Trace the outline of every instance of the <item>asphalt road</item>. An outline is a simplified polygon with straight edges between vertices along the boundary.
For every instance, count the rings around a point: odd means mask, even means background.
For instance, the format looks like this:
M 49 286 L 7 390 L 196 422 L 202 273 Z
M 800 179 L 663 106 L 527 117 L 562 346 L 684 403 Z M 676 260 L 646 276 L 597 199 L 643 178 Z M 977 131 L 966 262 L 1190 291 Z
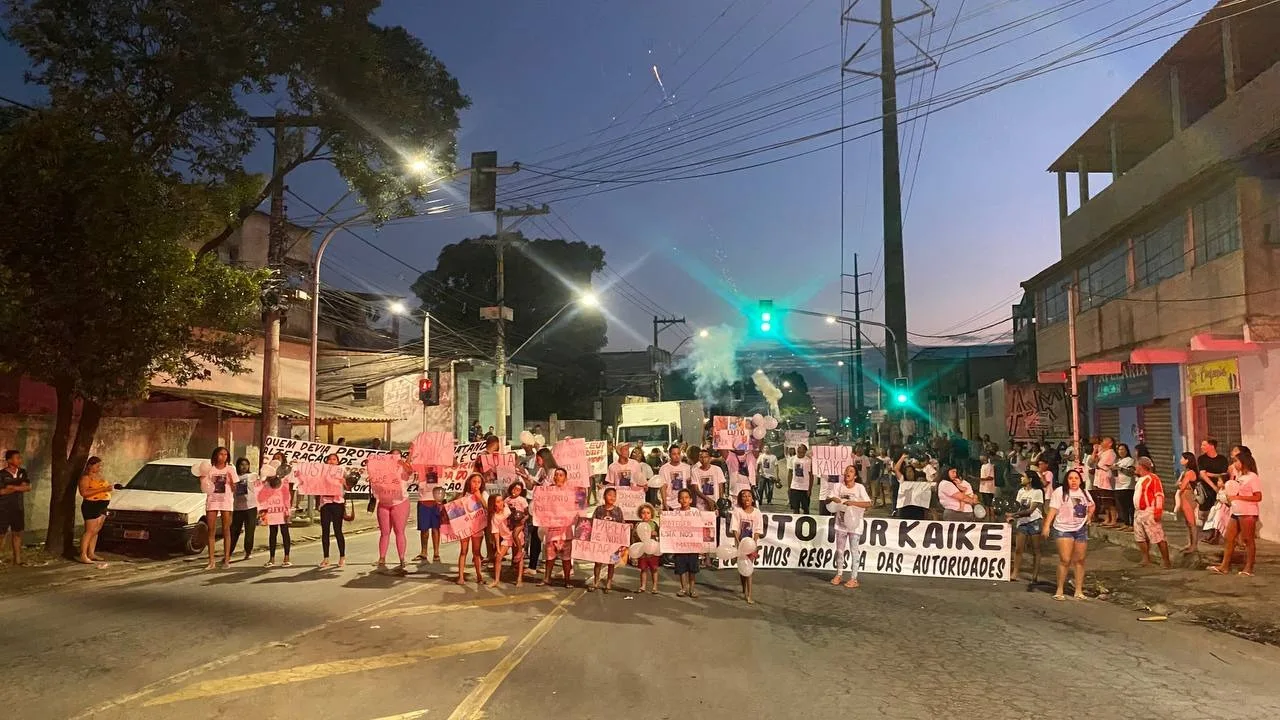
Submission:
M 510 586 L 495 590 L 457 587 L 439 565 L 402 577 L 378 574 L 366 563 L 330 573 L 313 569 L 320 549 L 313 543 L 294 550 L 294 568 L 265 570 L 257 561 L 208 574 L 179 561 L 115 581 L 62 588 L 0 601 L 0 715 L 16 718 L 332 718 L 358 720 L 428 718 L 518 718 L 525 720 L 733 717 L 1037 718 L 1280 718 L 1280 650 L 1177 622 L 1138 622 L 1136 614 L 1096 600 L 1058 602 L 1025 584 L 930 580 L 864 575 L 861 589 L 832 588 L 823 576 L 793 571 L 759 571 L 753 607 L 740 602 L 733 571 L 706 572 L 699 599 L 676 598 L 669 574 L 660 596 Z M 351 537 L 349 556 L 367 561 L 374 556 L 376 534 Z M 618 585 L 635 588 L 635 573 L 623 570 Z

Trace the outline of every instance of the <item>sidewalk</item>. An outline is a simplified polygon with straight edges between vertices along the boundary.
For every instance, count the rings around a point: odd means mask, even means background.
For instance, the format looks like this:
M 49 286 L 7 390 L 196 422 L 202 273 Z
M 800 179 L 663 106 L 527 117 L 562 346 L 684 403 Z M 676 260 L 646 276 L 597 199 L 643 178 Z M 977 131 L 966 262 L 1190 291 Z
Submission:
M 113 583 L 145 573 L 165 574 L 203 568 L 208 551 L 192 556 L 171 554 L 155 555 L 127 554 L 105 550 L 98 552 L 108 564 L 107 568 L 99 569 L 47 554 L 37 544 L 23 549 L 24 568 L 13 566 L 6 552 L 0 559 L 0 598 L 27 595 L 75 584 Z M 358 503 L 354 520 L 344 523 L 344 535 L 349 536 L 377 529 L 376 514 L 365 512 L 363 504 Z M 291 542 L 296 545 L 319 541 L 321 533 L 319 524 L 296 519 L 291 525 Z M 268 528 L 258 527 L 254 539 L 254 553 L 266 553 L 269 536 Z M 235 554 L 243 552 L 243 539 Z

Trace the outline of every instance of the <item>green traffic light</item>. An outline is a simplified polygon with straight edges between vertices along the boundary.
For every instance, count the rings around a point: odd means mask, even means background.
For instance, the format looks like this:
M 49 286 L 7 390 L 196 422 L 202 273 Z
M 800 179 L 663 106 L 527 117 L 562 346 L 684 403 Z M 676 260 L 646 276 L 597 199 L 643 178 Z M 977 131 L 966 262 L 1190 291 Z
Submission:
M 760 323 L 760 328 L 761 332 L 767 333 L 771 331 L 771 324 L 765 320 Z
M 896 396 L 896 400 L 898 404 L 906 404 L 908 400 L 908 396 L 904 393 L 900 393 Z

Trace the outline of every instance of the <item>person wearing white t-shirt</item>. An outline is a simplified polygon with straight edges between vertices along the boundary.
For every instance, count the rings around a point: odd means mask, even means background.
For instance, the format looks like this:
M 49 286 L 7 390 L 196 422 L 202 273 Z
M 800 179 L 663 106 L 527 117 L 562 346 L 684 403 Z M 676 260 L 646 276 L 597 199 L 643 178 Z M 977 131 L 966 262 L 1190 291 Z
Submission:
M 674 444 L 670 450 L 669 462 L 663 464 L 658 473 L 661 506 L 673 511 L 678 508 L 678 494 L 680 490 L 686 488 L 690 481 L 692 469 L 687 463 L 682 462 L 680 447 Z
M 773 493 L 778 477 L 778 461 L 766 444 L 756 459 L 757 499 L 760 504 L 771 504 L 773 500 Z
M 750 489 L 754 491 L 756 483 L 756 461 L 755 454 L 744 449 L 737 449 L 732 452 L 725 453 L 725 461 L 728 475 L 729 489 L 730 494 L 734 496 L 743 489 Z
M 996 491 L 996 475 L 995 466 L 987 455 L 981 456 L 981 465 L 979 475 L 979 494 L 983 504 L 987 507 L 991 507 L 993 503 Z
M 1006 515 L 1006 521 L 1013 523 L 1015 544 L 1010 582 L 1018 581 L 1022 554 L 1029 538 L 1032 545 L 1034 558 L 1032 583 L 1037 582 L 1041 558 L 1041 547 L 1040 536 L 1042 529 L 1044 499 L 1045 495 L 1038 482 L 1032 475 L 1025 473 L 1019 476 L 1021 485 L 1016 497 L 1017 509 Z
M 716 503 L 725 491 L 723 489 L 727 481 L 724 472 L 719 466 L 711 464 L 711 451 L 707 448 L 699 449 L 698 464 L 692 468 L 690 476 L 692 480 L 689 486 L 694 495 L 695 499 L 703 503 L 705 509 L 713 511 L 716 507 Z
M 627 452 L 621 452 L 617 460 L 609 465 L 606 474 L 606 484 L 616 487 L 622 487 L 641 486 L 644 480 L 643 469 L 644 464 L 632 459 Z
M 763 538 L 764 528 L 763 513 L 755 506 L 753 490 L 745 488 L 738 492 L 736 505 L 731 514 L 728 534 L 738 543 L 747 538 L 751 538 L 757 543 Z M 752 576 L 740 574 L 740 580 L 744 598 L 747 604 L 754 604 L 752 597 Z M 739 568 L 743 567 L 743 561 L 755 562 L 758 558 L 758 550 L 749 555 L 739 558 Z
M 835 535 L 837 572 L 831 583 L 835 585 L 841 585 L 846 548 L 849 552 L 848 561 L 851 579 L 843 585 L 848 588 L 857 588 L 859 584 L 857 577 L 860 558 L 860 544 L 863 521 L 866 509 L 871 507 L 871 499 L 865 487 L 860 483 L 857 468 L 851 464 L 845 470 L 842 483 L 836 487 L 828 500 L 843 506 L 834 513 L 836 520 Z
M 807 455 L 808 447 L 802 444 L 797 449 L 797 454 L 792 461 L 789 474 L 790 478 L 789 501 L 791 512 L 797 514 L 809 514 L 810 492 L 812 480 L 812 459 Z
M 1083 591 L 1084 563 L 1088 546 L 1088 526 L 1096 510 L 1096 505 L 1092 496 L 1084 486 L 1084 480 L 1079 471 L 1073 468 L 1067 473 L 1062 486 L 1051 493 L 1049 504 L 1049 511 L 1043 525 L 1041 537 L 1053 537 L 1056 543 L 1059 559 L 1055 600 L 1064 600 L 1065 582 L 1069 571 L 1074 571 L 1075 599 L 1086 599 Z

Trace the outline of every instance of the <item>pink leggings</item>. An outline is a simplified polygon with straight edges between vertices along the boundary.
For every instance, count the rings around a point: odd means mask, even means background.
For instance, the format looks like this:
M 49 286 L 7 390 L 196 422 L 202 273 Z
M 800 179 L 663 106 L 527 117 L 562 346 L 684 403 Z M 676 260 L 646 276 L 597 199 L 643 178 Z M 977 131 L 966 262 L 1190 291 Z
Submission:
M 394 529 L 397 551 L 402 562 L 405 558 L 407 543 L 405 531 L 411 503 L 407 502 L 403 502 L 390 508 L 380 503 L 376 507 L 378 524 L 380 533 L 379 542 L 379 558 L 385 558 L 389 546 L 390 536 Z

